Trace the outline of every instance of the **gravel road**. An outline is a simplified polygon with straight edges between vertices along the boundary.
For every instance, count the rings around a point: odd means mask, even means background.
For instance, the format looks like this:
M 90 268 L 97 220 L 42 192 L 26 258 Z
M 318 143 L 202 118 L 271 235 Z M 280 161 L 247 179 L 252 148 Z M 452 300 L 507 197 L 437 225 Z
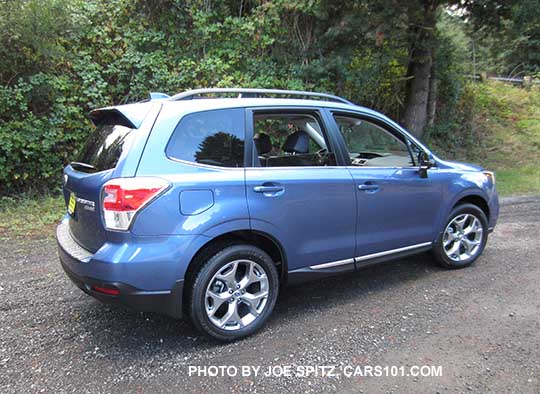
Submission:
M 471 268 L 455 271 L 442 270 L 433 264 L 428 253 L 365 269 L 355 274 L 287 289 L 281 296 L 270 323 L 258 334 L 240 342 L 224 345 L 202 338 L 186 322 L 102 305 L 75 288 L 60 269 L 53 238 L 0 241 L 0 393 L 62 392 L 213 393 L 274 392 L 417 393 L 503 392 L 540 393 L 540 258 L 537 251 L 540 241 L 540 198 L 510 198 L 504 201 L 499 222 L 482 257 Z M 189 376 L 190 366 L 210 366 L 230 366 L 229 373 L 237 376 Z M 365 366 L 395 367 L 406 376 L 370 376 Z M 441 366 L 442 376 L 413 376 L 411 366 Z M 332 366 L 315 374 L 302 378 L 302 367 Z M 241 366 L 260 366 L 259 375 L 241 376 Z M 261 373 L 274 365 L 284 375 L 267 377 Z

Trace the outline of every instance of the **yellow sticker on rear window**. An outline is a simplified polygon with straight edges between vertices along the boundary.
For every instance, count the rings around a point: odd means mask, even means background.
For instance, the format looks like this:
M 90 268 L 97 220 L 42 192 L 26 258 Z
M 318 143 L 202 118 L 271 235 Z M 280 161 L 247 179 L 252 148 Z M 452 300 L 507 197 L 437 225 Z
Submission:
M 76 198 L 74 193 L 71 193 L 70 196 L 68 204 L 68 213 L 72 215 L 74 214 L 76 206 Z

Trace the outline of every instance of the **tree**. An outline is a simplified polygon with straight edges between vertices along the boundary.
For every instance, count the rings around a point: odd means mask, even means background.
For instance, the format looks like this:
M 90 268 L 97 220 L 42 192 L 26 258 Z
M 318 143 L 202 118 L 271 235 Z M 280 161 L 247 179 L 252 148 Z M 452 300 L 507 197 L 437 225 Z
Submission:
M 217 133 L 207 137 L 203 140 L 195 154 L 195 158 L 198 163 L 217 165 L 230 167 L 234 167 L 242 163 L 244 144 L 239 138 L 232 134 L 224 132 L 217 132 Z
M 418 0 L 405 2 L 406 12 L 408 19 L 410 50 L 407 76 L 408 82 L 405 97 L 405 107 L 402 122 L 409 131 L 418 137 L 422 136 L 430 118 L 437 92 L 437 84 L 436 77 L 433 72 L 433 65 L 437 47 L 437 25 L 438 13 L 445 7 L 451 7 L 462 13 L 463 17 L 470 20 L 472 24 L 485 26 L 487 32 L 500 27 L 501 21 L 509 16 L 513 5 L 520 2 L 508 0 Z M 394 6 L 398 7 L 403 3 L 398 1 Z
M 423 1 L 418 4 L 411 3 L 418 7 L 410 6 L 408 10 L 409 22 L 409 39 L 410 45 L 408 70 L 407 74 L 408 82 L 406 93 L 406 101 L 403 119 L 404 126 L 416 136 L 421 136 L 428 122 L 430 97 L 435 101 L 436 85 L 433 73 L 433 65 L 435 53 L 437 13 L 440 6 L 437 1 Z M 435 105 L 432 101 L 431 106 Z

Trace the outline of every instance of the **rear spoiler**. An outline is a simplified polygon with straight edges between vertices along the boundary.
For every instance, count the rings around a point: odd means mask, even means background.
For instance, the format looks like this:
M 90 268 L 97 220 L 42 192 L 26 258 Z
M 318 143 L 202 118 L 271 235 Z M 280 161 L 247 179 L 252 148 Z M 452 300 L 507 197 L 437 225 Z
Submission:
M 151 106 L 155 104 L 154 102 L 146 102 L 142 103 L 139 103 L 106 107 L 94 110 L 89 113 L 89 117 L 96 126 L 104 124 L 114 124 L 136 129 L 140 127 Z

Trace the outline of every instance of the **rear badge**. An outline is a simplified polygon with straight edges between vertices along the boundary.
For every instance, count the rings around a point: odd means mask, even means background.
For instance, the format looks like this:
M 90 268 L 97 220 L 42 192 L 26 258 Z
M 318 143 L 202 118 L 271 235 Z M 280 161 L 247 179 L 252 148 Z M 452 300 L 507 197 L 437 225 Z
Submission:
M 76 202 L 83 206 L 83 207 L 84 210 L 93 211 L 91 212 L 95 211 L 95 202 L 90 200 L 88 200 L 81 198 L 77 197 L 76 200 Z

